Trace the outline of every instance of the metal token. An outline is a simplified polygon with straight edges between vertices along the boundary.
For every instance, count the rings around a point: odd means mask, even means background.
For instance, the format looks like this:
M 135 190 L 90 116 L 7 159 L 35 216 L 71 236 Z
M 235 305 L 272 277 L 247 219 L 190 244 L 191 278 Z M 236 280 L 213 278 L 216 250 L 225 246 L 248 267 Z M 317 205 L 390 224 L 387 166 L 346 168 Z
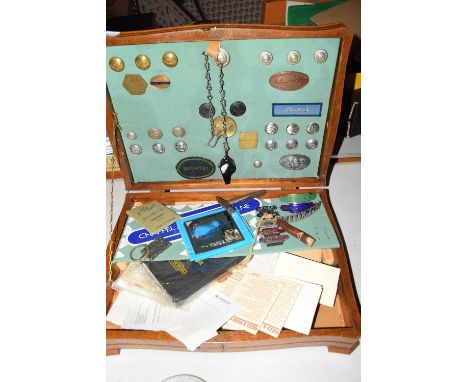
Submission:
M 260 62 L 265 65 L 269 65 L 272 62 L 273 58 L 272 54 L 270 52 L 266 51 L 260 54 Z
M 123 86 L 130 94 L 135 95 L 141 95 L 145 93 L 147 87 L 147 83 L 146 82 L 140 75 L 136 74 L 127 74 L 124 78 L 123 85 L 122 83 Z
M 164 89 L 169 87 L 171 83 L 169 78 L 167 76 L 161 75 L 156 75 L 151 78 L 150 83 L 152 86 L 158 89 Z
M 314 58 L 316 62 L 320 64 L 326 61 L 328 57 L 328 54 L 326 50 L 320 49 L 315 52 Z
M 139 145 L 133 144 L 129 147 L 131 152 L 132 153 L 138 155 L 142 153 L 142 149 Z
M 199 114 L 204 118 L 210 118 L 215 115 L 215 111 L 214 107 L 211 107 L 209 103 L 204 103 L 199 106 Z
M 272 135 L 273 134 L 274 134 L 278 131 L 278 127 L 277 124 L 273 123 L 274 122 L 269 122 L 265 127 L 265 132 Z
M 274 140 L 270 140 L 272 139 L 265 141 L 265 148 L 269 150 L 275 150 L 277 147 L 277 142 Z
M 127 134 L 127 138 L 130 140 L 132 140 L 136 139 L 137 136 L 135 132 L 131 131 L 130 130 Z
M 185 129 L 183 127 L 177 126 L 179 127 L 174 127 L 172 130 L 172 134 L 176 137 L 183 137 L 185 134 Z
M 163 63 L 167 66 L 169 67 L 173 67 L 177 65 L 178 63 L 178 58 L 176 54 L 172 52 L 165 52 L 162 58 Z
M 213 136 L 219 136 L 224 137 L 223 124 L 223 117 L 221 116 L 217 116 L 213 121 Z M 226 132 L 227 137 L 231 137 L 235 134 L 237 130 L 237 126 L 235 121 L 230 117 L 226 115 L 225 119 L 226 123 Z
M 270 76 L 269 81 L 270 85 L 274 88 L 281 91 L 293 91 L 298 90 L 306 86 L 309 82 L 309 76 L 305 73 L 294 71 L 283 71 L 275 73 Z
M 138 55 L 135 59 L 135 63 L 138 68 L 142 70 L 146 70 L 147 69 L 151 66 L 151 62 L 149 58 L 145 55 L 141 54 L 142 55 Z
M 298 146 L 298 141 L 295 139 L 289 139 L 286 144 L 286 148 L 289 150 L 293 150 L 297 148 Z
M 234 101 L 230 106 L 230 113 L 234 116 L 242 116 L 246 111 L 246 105 L 241 101 Z
M 186 151 L 188 147 L 186 143 L 182 141 L 177 141 L 175 144 L 175 149 L 179 152 L 184 152 Z
M 119 72 L 123 70 L 125 66 L 123 61 L 122 58 L 114 56 L 110 58 L 109 63 L 110 68 L 114 71 Z
M 230 60 L 230 58 L 229 54 L 225 49 L 221 48 L 219 48 L 217 58 L 213 57 L 212 58 L 213 62 L 218 66 L 222 66 L 224 67 L 228 65 Z
M 159 143 L 154 143 L 152 147 L 153 151 L 158 154 L 161 154 L 165 152 L 165 146 L 163 144 Z
M 149 137 L 154 139 L 158 139 L 162 138 L 163 134 L 161 130 L 156 128 L 152 128 L 148 130 L 148 135 Z
M 319 130 L 319 125 L 316 123 L 310 123 L 312 124 L 308 124 L 307 128 L 307 132 L 310 134 L 314 134 L 318 132 Z
M 295 65 L 293 64 L 297 64 L 300 61 L 301 57 L 300 53 L 297 51 L 290 51 L 287 58 L 289 63 Z
M 310 158 L 304 155 L 300 154 L 294 154 L 290 155 L 286 155 L 282 157 L 281 157 L 279 162 L 281 166 L 287 169 L 292 170 L 301 170 L 307 167 L 310 163 Z
M 286 130 L 289 135 L 294 135 L 298 133 L 299 131 L 299 125 L 298 125 L 295 123 L 291 123 L 287 126 Z
M 253 166 L 256 168 L 260 168 L 262 166 L 262 162 L 260 160 L 256 160 L 253 162 Z
M 308 140 L 307 140 L 305 144 L 306 148 L 311 149 L 315 149 L 318 145 L 318 141 L 315 139 L 310 139 Z

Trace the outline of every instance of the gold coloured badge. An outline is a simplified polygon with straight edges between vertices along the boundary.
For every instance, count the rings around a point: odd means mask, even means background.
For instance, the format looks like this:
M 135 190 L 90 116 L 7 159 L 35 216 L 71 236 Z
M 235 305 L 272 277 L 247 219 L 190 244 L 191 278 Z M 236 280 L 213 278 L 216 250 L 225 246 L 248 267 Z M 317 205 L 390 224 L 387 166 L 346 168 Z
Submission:
M 170 83 L 170 79 L 166 76 L 162 75 L 156 75 L 151 78 L 150 83 L 152 86 L 158 89 L 164 89 L 169 87 L 171 82 Z
M 138 68 L 142 70 L 146 70 L 147 69 L 151 66 L 151 62 L 149 58 L 145 55 L 141 54 L 142 55 L 138 55 L 135 59 L 135 63 Z
M 224 137 L 223 124 L 223 117 L 221 116 L 217 116 L 213 121 L 213 136 L 219 137 L 218 136 Z M 231 137 L 235 134 L 237 130 L 237 126 L 235 121 L 230 117 L 226 115 L 226 129 L 227 137 Z
M 125 67 L 124 62 L 121 57 L 113 56 L 115 57 L 111 57 L 109 61 L 109 65 L 112 70 L 118 72 L 122 71 L 124 68 Z
M 136 74 L 126 74 L 123 82 L 123 86 L 130 94 L 135 95 L 141 95 L 145 93 L 147 87 L 147 83 L 146 82 L 140 75 Z
M 258 138 L 258 133 L 256 132 L 240 132 L 239 147 L 239 148 L 244 149 L 253 149 L 257 148 Z
M 178 63 L 178 58 L 176 54 L 172 52 L 167 52 L 163 54 L 162 60 L 163 62 L 166 66 L 171 67 L 175 67 Z

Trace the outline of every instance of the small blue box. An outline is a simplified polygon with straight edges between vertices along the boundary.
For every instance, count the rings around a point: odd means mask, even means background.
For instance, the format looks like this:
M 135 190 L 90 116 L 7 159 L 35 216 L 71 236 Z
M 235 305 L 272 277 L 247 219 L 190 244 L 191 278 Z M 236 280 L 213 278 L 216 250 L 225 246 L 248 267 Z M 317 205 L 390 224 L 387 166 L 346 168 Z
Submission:
M 230 214 L 223 208 L 213 210 L 178 220 L 176 223 L 191 261 L 197 261 L 212 257 L 245 246 L 250 246 L 253 242 L 253 236 L 252 232 L 240 214 L 236 211 Z

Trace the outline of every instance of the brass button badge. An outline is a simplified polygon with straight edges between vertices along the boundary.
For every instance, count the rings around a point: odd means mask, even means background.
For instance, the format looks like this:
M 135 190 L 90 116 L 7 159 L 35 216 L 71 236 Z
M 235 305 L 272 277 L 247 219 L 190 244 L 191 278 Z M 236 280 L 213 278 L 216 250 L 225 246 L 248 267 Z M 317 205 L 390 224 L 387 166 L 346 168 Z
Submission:
M 115 57 L 110 58 L 109 63 L 110 68 L 114 71 L 119 72 L 123 70 L 125 66 L 123 61 L 122 58 L 114 56 Z
M 224 137 L 223 124 L 223 117 L 221 116 L 217 116 L 213 121 L 213 136 L 219 137 L 218 136 Z M 231 137 L 235 134 L 237 130 L 237 126 L 235 121 L 230 117 L 226 115 L 226 132 L 227 137 Z
M 175 67 L 178 63 L 178 58 L 176 54 L 172 52 L 167 52 L 163 54 L 162 60 L 163 62 L 166 66 L 171 67 Z
M 135 63 L 138 68 L 142 70 L 146 70 L 147 69 L 151 66 L 151 62 L 149 58 L 145 55 L 141 54 L 142 55 L 138 55 L 135 59 Z
M 152 128 L 148 130 L 148 135 L 150 138 L 157 139 L 161 139 L 163 135 L 162 131 L 160 129 L 154 128 Z
M 157 75 L 153 77 L 152 77 L 150 81 L 150 84 L 154 87 L 158 89 L 164 89 L 169 87 L 171 83 L 169 78 L 167 76 L 161 75 Z
M 130 94 L 135 95 L 140 95 L 145 93 L 147 87 L 147 83 L 146 82 L 140 75 L 136 74 L 126 74 L 122 85 Z

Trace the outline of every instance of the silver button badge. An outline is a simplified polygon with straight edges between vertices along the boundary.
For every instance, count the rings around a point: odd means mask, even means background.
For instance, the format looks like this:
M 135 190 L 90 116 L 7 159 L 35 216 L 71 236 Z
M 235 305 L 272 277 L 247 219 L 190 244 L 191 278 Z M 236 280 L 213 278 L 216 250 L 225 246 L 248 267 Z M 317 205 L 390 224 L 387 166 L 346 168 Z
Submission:
M 295 123 L 291 123 L 287 126 L 286 130 L 289 135 L 294 135 L 298 133 L 299 131 L 299 125 L 298 125 Z
M 307 127 L 307 132 L 310 134 L 314 134 L 318 132 L 319 130 L 319 125 L 316 123 L 309 123 Z
M 130 140 L 135 140 L 137 137 L 136 133 L 132 131 L 131 131 L 127 133 L 127 138 Z
M 278 131 L 278 127 L 275 123 L 271 122 L 265 126 L 265 132 L 269 134 L 274 134 Z
M 158 139 L 162 138 L 163 134 L 161 130 L 156 128 L 152 128 L 148 130 L 148 136 L 154 139 Z
M 269 65 L 272 62 L 273 58 L 272 54 L 270 52 L 266 51 L 260 54 L 260 62 L 265 65 Z
M 175 149 L 179 152 L 185 152 L 187 149 L 188 148 L 186 143 L 182 141 L 177 141 L 175 144 Z
M 138 155 L 142 153 L 142 149 L 139 145 L 133 144 L 131 146 L 130 144 L 130 149 L 131 153 Z
M 309 139 L 308 141 L 307 139 L 306 145 L 305 143 L 306 148 L 311 149 L 315 149 L 318 145 L 318 141 L 315 139 Z
M 287 58 L 289 63 L 295 65 L 293 64 L 297 64 L 300 61 L 301 57 L 300 53 L 297 51 L 292 51 L 288 53 L 288 58 Z
M 289 139 L 286 144 L 286 148 L 289 150 L 293 150 L 297 148 L 298 146 L 298 141 L 295 139 Z
M 274 140 L 267 140 L 265 143 L 265 148 L 269 150 L 275 150 L 277 147 L 277 142 Z
M 328 54 L 326 50 L 320 49 L 315 52 L 314 58 L 316 62 L 320 64 L 325 62 L 327 60 L 328 56 Z
M 260 160 L 256 160 L 253 162 L 253 166 L 256 168 L 260 168 L 262 166 L 262 162 Z
M 157 143 L 152 146 L 153 151 L 158 154 L 161 154 L 165 152 L 165 147 L 164 145 L 160 143 Z

